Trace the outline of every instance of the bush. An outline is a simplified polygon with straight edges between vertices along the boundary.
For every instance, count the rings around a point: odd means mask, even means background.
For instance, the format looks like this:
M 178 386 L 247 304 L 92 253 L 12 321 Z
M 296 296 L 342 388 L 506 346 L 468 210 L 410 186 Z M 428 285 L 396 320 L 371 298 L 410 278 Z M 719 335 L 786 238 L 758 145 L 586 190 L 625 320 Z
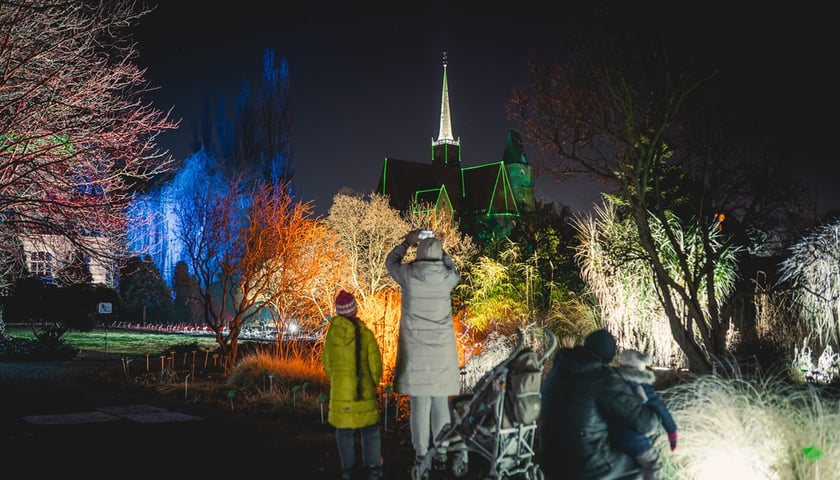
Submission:
M 45 340 L 39 339 L 34 340 L 11 337 L 0 339 L 0 361 L 41 361 L 72 360 L 78 358 L 81 351 L 67 344 L 60 339 L 49 337 Z

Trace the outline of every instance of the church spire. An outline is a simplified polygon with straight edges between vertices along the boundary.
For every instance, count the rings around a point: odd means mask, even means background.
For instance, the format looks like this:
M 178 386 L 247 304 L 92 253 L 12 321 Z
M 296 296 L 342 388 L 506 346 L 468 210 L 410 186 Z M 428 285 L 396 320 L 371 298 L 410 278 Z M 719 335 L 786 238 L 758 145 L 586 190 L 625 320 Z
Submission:
M 456 166 L 460 166 L 460 139 L 456 140 L 453 135 L 452 131 L 447 74 L 447 56 L 445 51 L 443 57 L 443 75 L 441 105 L 440 124 L 438 139 L 433 141 L 433 156 L 432 163 L 437 165 Z
M 444 51 L 443 64 L 443 77 L 442 90 L 441 107 L 440 128 L 437 142 L 439 143 L 443 141 L 454 141 L 451 124 L 451 120 L 449 102 L 449 97 L 447 75 L 447 61 L 446 54 Z

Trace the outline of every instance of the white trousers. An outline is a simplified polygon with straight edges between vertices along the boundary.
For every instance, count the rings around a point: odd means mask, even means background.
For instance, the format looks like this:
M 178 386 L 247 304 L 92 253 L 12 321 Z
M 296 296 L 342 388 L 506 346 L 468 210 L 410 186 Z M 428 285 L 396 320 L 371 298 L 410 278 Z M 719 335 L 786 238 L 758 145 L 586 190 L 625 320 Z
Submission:
M 410 427 L 412 444 L 418 457 L 425 456 L 434 438 L 451 419 L 449 410 L 448 397 L 444 396 L 410 396 Z

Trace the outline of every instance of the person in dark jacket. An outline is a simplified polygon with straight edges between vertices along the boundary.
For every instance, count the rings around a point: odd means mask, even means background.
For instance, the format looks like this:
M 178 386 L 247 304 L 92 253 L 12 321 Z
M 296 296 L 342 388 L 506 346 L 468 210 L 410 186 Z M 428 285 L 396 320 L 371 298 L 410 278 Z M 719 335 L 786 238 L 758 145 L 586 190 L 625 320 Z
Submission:
M 342 471 L 341 480 L 351 480 L 356 464 L 355 440 L 358 433 L 361 443 L 362 457 L 368 480 L 377 480 L 382 478 L 381 434 L 378 422 L 380 415 L 377 399 L 377 387 L 382 375 L 381 351 L 372 332 L 357 316 L 357 303 L 353 295 L 342 289 L 335 301 L 336 316 L 331 319 L 322 353 L 322 366 L 330 381 L 328 421 L 334 428 Z
M 451 257 L 444 252 L 440 240 L 435 237 L 420 239 L 420 230 L 413 230 L 406 235 L 403 242 L 395 246 L 388 254 L 385 261 L 388 273 L 401 286 L 401 316 L 393 388 L 395 392 L 408 396 L 410 404 L 410 431 L 417 464 L 422 463 L 434 438 L 451 419 L 449 408 L 449 396 L 460 394 L 460 370 L 452 312 L 451 293 L 460 280 Z M 410 246 L 416 246 L 415 261 L 402 262 Z M 438 464 L 446 459 L 435 459 Z
M 619 373 L 646 404 L 650 408 L 654 410 L 660 418 L 662 426 L 667 433 L 670 446 L 672 451 L 676 449 L 678 436 L 676 424 L 670 412 L 653 387 L 656 375 L 648 368 L 652 362 L 652 356 L 632 349 L 626 349 L 619 356 L 619 365 L 617 369 Z M 640 432 L 624 427 L 616 428 L 615 434 L 616 442 L 623 451 L 634 457 L 642 468 L 644 480 L 659 480 L 662 466 L 658 451 L 654 446 L 653 442 L 656 432 Z
M 639 478 L 640 470 L 634 459 L 611 444 L 609 430 L 622 426 L 641 432 L 648 432 L 659 426 L 659 419 L 610 364 L 616 355 L 616 340 L 607 330 L 601 329 L 588 334 L 583 346 L 558 350 L 543 385 L 538 452 L 541 466 L 547 480 L 605 480 Z

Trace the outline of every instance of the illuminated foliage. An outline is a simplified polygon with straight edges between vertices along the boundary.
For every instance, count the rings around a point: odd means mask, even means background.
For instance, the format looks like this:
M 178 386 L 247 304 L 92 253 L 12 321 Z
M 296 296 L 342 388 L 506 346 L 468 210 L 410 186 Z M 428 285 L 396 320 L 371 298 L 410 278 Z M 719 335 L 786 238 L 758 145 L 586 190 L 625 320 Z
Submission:
M 334 197 L 327 219 L 338 242 L 337 247 L 347 259 L 344 270 L 338 275 L 336 288 L 343 288 L 354 293 L 359 303 L 359 316 L 373 331 L 382 352 L 385 382 L 389 381 L 396 358 L 401 302 L 399 287 L 388 274 L 385 265 L 385 258 L 394 246 L 400 243 L 408 232 L 414 229 L 432 229 L 443 244 L 459 271 L 469 264 L 475 250 L 470 238 L 461 234 L 456 223 L 446 214 L 429 209 L 401 216 L 400 212 L 390 207 L 387 196 L 372 193 L 367 195 L 340 193 Z M 469 336 L 463 334 L 461 318 L 466 314 L 455 299 L 455 321 L 459 342 L 459 352 L 463 354 L 465 342 L 469 341 Z M 410 249 L 404 261 L 411 261 L 414 256 L 414 249 Z
M 679 428 L 679 446 L 672 452 L 662 434 L 657 441 L 664 462 L 663 477 L 684 480 L 711 480 L 729 478 L 756 480 L 821 479 L 829 472 L 837 472 L 840 466 L 840 417 L 836 413 L 840 407 L 834 395 L 824 395 L 825 391 L 817 388 L 803 388 L 778 377 L 729 379 L 716 375 L 704 375 L 668 388 L 662 396 Z
M 144 77 L 145 72 L 134 63 L 138 53 L 128 34 L 128 28 L 149 11 L 136 9 L 136 3 L 129 1 L 68 2 L 49 0 L 27 0 L 19 2 L 3 2 L 0 6 L 0 35 L 3 39 L 0 61 L 4 66 L 0 79 L 0 209 L 3 213 L 0 234 L 4 251 L 15 236 L 50 234 L 59 237 L 71 248 L 106 261 L 117 259 L 124 253 L 125 209 L 136 192 L 148 181 L 171 170 L 174 163 L 169 154 L 156 148 L 157 135 L 178 126 L 166 113 L 154 108 L 144 97 L 152 88 Z M 90 242 L 92 235 L 106 240 Z
M 653 283 L 671 335 L 694 372 L 709 372 L 713 361 L 726 353 L 730 319 L 721 313 L 726 299 L 717 296 L 730 287 L 717 288 L 718 262 L 726 262 L 736 239 L 729 230 L 722 236 L 713 235 L 718 229 L 716 213 L 726 212 L 728 220 L 736 210 L 743 219 L 761 206 L 755 191 L 726 189 L 707 190 L 708 181 L 728 180 L 726 167 L 739 163 L 722 154 L 721 144 L 702 144 L 691 139 L 685 113 L 695 100 L 702 101 L 701 88 L 707 87 L 718 74 L 714 67 L 682 61 L 692 57 L 690 47 L 661 36 L 666 25 L 638 24 L 616 17 L 617 11 L 600 11 L 587 35 L 570 39 L 570 53 L 559 63 L 532 60 L 530 82 L 515 91 L 508 110 L 512 120 L 523 123 L 522 133 L 551 157 L 545 167 L 560 181 L 580 174 L 603 181 L 614 201 L 632 222 L 639 249 L 627 251 L 649 267 L 647 280 Z M 633 7 L 622 13 L 642 13 Z M 639 14 L 639 20 L 652 19 Z
M 478 253 L 476 245 L 471 237 L 462 233 L 460 221 L 452 217 L 451 209 L 437 209 L 430 205 L 419 204 L 419 206 L 406 213 L 404 218 L 408 225 L 408 231 L 415 229 L 430 230 L 434 232 L 436 237 L 441 240 L 444 250 L 450 255 L 457 270 L 461 272 L 469 268 L 471 263 Z M 414 251 L 410 250 L 407 254 L 407 260 L 412 258 Z
M 299 314 L 308 313 L 300 304 L 289 299 L 290 291 L 299 287 L 305 293 L 315 275 L 306 269 L 319 272 L 320 249 L 308 246 L 323 244 L 318 233 L 324 231 L 318 221 L 311 218 L 311 204 L 295 202 L 286 192 L 285 185 L 227 183 L 208 186 L 209 177 L 195 179 L 195 186 L 176 208 L 180 237 L 185 247 L 186 263 L 197 280 L 200 302 L 204 310 L 204 322 L 213 332 L 230 366 L 234 365 L 237 357 L 239 336 L 243 327 L 249 322 L 269 313 L 278 324 L 289 319 L 279 316 L 285 313 Z M 322 258 L 328 266 L 330 256 Z
M 668 319 L 660 302 L 658 287 L 639 242 L 635 224 L 629 219 L 620 216 L 614 204 L 607 199 L 602 207 L 597 205 L 592 216 L 578 218 L 575 223 L 581 240 L 576 256 L 582 275 L 598 300 L 603 325 L 613 333 L 624 348 L 633 348 L 650 353 L 658 366 L 684 366 L 685 359 L 670 331 Z M 715 264 L 714 282 L 715 296 L 723 299 L 730 293 L 737 275 L 735 260 L 738 248 L 724 248 L 718 242 L 721 233 L 714 227 L 709 234 L 719 259 Z M 707 292 L 706 277 L 682 279 L 678 256 L 671 250 L 665 229 L 656 221 L 651 221 L 651 234 L 656 241 L 661 263 L 677 283 L 699 282 L 698 290 L 702 304 L 707 305 Z M 683 228 L 677 219 L 672 217 L 670 229 L 677 234 L 675 238 L 681 251 L 686 253 L 695 263 L 702 264 L 706 256 L 705 245 L 696 227 Z
M 265 249 L 266 261 L 257 263 L 245 271 L 255 270 L 247 276 L 255 279 L 264 301 L 268 304 L 277 331 L 288 333 L 286 340 L 278 335 L 276 345 L 278 352 L 284 353 L 300 347 L 296 335 L 304 334 L 304 341 L 309 342 L 314 335 L 320 344 L 323 339 L 322 333 L 333 307 L 334 291 L 340 278 L 338 273 L 345 270 L 346 257 L 338 246 L 338 240 L 330 229 L 327 221 L 312 216 L 312 204 L 295 202 L 286 192 L 287 188 L 276 189 L 272 198 L 261 194 L 254 203 L 255 215 L 250 219 L 248 235 L 263 242 L 275 242 L 269 248 L 264 245 L 254 247 L 254 251 Z M 262 274 L 268 277 L 264 286 L 258 284 Z
M 507 249 L 501 252 L 495 259 L 483 256 L 478 259 L 464 275 L 458 290 L 469 290 L 466 306 L 469 312 L 468 323 L 480 331 L 498 330 L 511 331 L 517 326 L 522 326 L 530 321 L 534 312 L 529 307 L 530 301 L 528 287 L 533 279 L 532 274 L 527 261 L 523 261 L 515 244 L 508 243 Z
M 365 196 L 345 193 L 334 195 L 327 219 L 337 241 L 337 248 L 346 258 L 345 269 L 337 272 L 337 290 L 342 288 L 353 293 L 357 299 L 360 317 L 373 331 L 382 352 L 383 359 L 384 379 L 390 379 L 396 360 L 397 339 L 399 330 L 400 302 L 398 287 L 388 274 L 385 265 L 385 258 L 392 248 L 399 243 L 410 230 L 408 223 L 400 217 L 400 213 L 389 206 L 387 197 L 371 194 Z
M 840 223 L 836 220 L 821 226 L 812 233 L 802 238 L 788 249 L 788 256 L 780 265 L 781 276 L 779 283 L 788 284 L 793 310 L 807 325 L 810 332 L 823 346 L 829 343 L 836 345 L 840 342 Z
M 176 222 L 173 207 L 184 191 L 191 189 L 194 178 L 206 175 L 214 176 L 217 182 L 239 181 L 243 183 L 263 182 L 284 185 L 290 195 L 295 195 L 292 181 L 294 165 L 289 133 L 291 123 L 288 101 L 290 84 L 288 62 L 284 59 L 277 60 L 272 50 L 266 50 L 263 57 L 262 74 L 254 89 L 246 80 L 234 101 L 234 110 L 229 113 L 225 107 L 227 99 L 220 97 L 217 110 L 207 109 L 204 120 L 210 124 L 202 128 L 200 137 L 195 143 L 202 145 L 182 161 L 176 173 L 163 184 L 142 194 L 132 203 L 128 237 L 131 252 L 136 255 L 151 255 L 169 285 L 174 285 L 174 268 L 182 256 L 183 246 L 175 233 Z

